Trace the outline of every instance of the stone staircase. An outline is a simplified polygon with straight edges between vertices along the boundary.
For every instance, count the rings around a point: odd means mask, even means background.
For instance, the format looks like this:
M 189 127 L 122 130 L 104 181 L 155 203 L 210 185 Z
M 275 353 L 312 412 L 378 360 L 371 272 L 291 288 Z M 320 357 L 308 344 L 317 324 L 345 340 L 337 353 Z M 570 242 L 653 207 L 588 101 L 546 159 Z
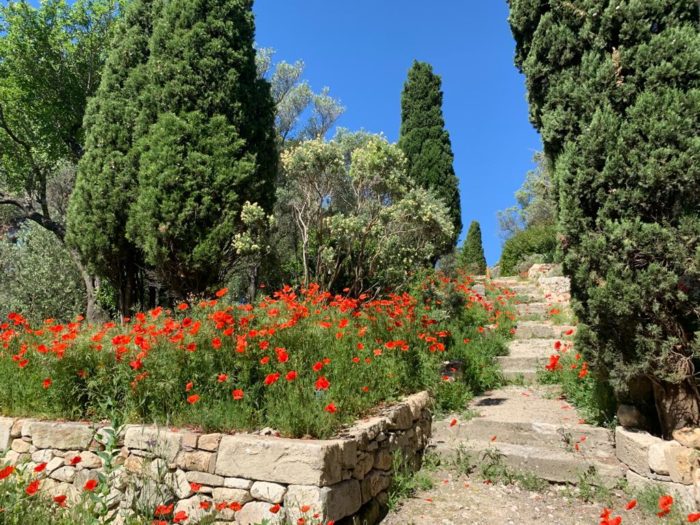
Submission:
M 435 422 L 433 426 L 433 442 L 436 452 L 443 456 L 453 456 L 460 451 L 468 450 L 473 463 L 484 462 L 485 453 L 498 456 L 503 463 L 515 470 L 528 472 L 553 483 L 578 483 L 582 476 L 588 476 L 588 481 L 612 486 L 625 476 L 626 468 L 615 457 L 613 433 L 606 429 L 586 424 L 576 410 L 562 398 L 558 385 L 537 385 L 537 376 L 544 368 L 558 341 L 567 341 L 575 330 L 574 326 L 553 324 L 550 313 L 553 308 L 563 311 L 568 308 L 568 293 L 563 278 L 541 276 L 542 269 L 536 266 L 529 279 L 503 278 L 492 281 L 498 286 L 508 288 L 516 293 L 518 318 L 523 320 L 518 322 L 514 339 L 509 343 L 509 355 L 497 358 L 505 380 L 514 383 L 474 399 L 468 407 L 477 415 L 470 419 L 457 417 Z

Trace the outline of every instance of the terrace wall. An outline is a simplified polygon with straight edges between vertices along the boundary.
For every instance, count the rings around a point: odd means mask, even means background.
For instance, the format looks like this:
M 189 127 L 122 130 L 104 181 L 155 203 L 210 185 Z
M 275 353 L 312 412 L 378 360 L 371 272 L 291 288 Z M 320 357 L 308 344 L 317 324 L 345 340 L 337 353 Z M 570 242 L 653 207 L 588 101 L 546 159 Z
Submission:
M 114 453 L 113 468 L 107 475 L 110 491 L 107 503 L 118 519 L 139 508 L 151 513 L 158 505 L 174 502 L 174 512 L 185 511 L 193 524 L 214 511 L 217 503 L 239 503 L 241 510 L 226 509 L 216 512 L 217 523 L 257 524 L 266 519 L 271 525 L 296 524 L 304 504 L 311 507 L 306 516 L 316 513 L 323 522 L 350 523 L 353 516 L 371 525 L 380 519 L 385 508 L 392 476 L 392 458 L 395 451 L 402 454 L 416 467 L 431 433 L 431 398 L 424 392 L 409 397 L 344 431 L 336 440 L 289 439 L 256 434 L 205 434 L 145 425 L 128 425 L 119 437 Z M 52 422 L 29 419 L 0 418 L 0 451 L 5 450 L 0 463 L 23 464 L 30 470 L 40 463 L 47 463 L 41 488 L 53 496 L 65 493 L 71 501 L 77 499 L 88 479 L 97 479 L 99 472 L 105 473 L 104 461 L 99 454 L 105 450 L 106 427 L 81 423 Z M 201 502 L 212 503 L 208 511 L 202 508 Z M 275 514 L 269 510 L 277 504 L 281 507 Z M 72 464 L 74 456 L 80 456 L 80 462 Z

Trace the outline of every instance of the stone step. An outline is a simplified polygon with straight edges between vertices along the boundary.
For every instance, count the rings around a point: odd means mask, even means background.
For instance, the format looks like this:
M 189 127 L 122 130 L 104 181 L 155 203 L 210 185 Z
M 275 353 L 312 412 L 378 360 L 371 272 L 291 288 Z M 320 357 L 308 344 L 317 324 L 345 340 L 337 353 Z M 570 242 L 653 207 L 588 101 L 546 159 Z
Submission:
M 434 423 L 434 433 L 446 442 L 458 442 L 466 440 L 486 442 L 495 436 L 497 442 L 548 448 L 566 452 L 577 452 L 579 456 L 595 458 L 599 457 L 604 459 L 616 457 L 612 432 L 606 429 L 589 425 L 570 424 L 566 425 L 540 422 L 506 421 L 477 416 L 467 421 L 458 421 L 456 425 L 450 426 L 450 421 L 442 420 Z M 578 451 L 574 450 L 578 443 Z
M 555 344 L 562 339 L 550 338 L 531 338 L 529 339 L 517 339 L 511 340 L 508 344 L 509 355 L 514 356 L 522 356 L 547 357 L 556 352 Z M 573 347 L 573 341 L 566 341 L 567 346 Z
M 564 325 L 555 325 L 550 322 L 538 321 L 520 321 L 517 325 L 515 339 L 559 339 L 565 336 L 565 333 L 569 330 L 576 329 L 572 326 Z
M 528 303 L 522 303 L 516 305 L 516 312 L 518 316 L 539 316 L 543 318 L 549 317 L 551 311 L 554 307 L 551 303 L 543 302 L 532 302 Z
M 523 370 L 534 372 L 543 368 L 548 363 L 548 357 L 526 356 L 514 356 L 500 356 L 495 359 L 501 368 L 502 372 Z
M 556 483 L 569 483 L 576 484 L 585 476 L 590 483 L 613 487 L 625 478 L 626 468 L 613 457 L 585 457 L 579 453 L 554 450 L 550 448 L 506 443 L 501 443 L 497 441 L 466 441 L 462 442 L 464 449 L 471 453 L 470 462 L 476 466 L 482 465 L 484 461 L 489 461 L 488 453 L 499 455 L 503 464 L 516 471 L 528 473 L 548 481 Z M 459 450 L 458 444 L 452 443 L 435 443 L 434 450 L 440 456 L 448 460 L 455 457 Z M 585 474 L 595 468 L 595 476 Z
M 504 380 L 508 382 L 514 382 L 527 384 L 531 384 L 536 382 L 537 378 L 537 370 L 532 368 L 522 369 L 515 368 L 511 369 L 502 369 L 501 374 Z

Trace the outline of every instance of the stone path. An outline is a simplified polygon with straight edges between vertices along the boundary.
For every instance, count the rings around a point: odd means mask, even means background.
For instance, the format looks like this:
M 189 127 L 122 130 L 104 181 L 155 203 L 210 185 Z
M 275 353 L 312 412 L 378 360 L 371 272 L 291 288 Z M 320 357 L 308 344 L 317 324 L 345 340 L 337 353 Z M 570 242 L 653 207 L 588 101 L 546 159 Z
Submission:
M 558 341 L 570 340 L 576 327 L 556 324 L 550 319 L 552 310 L 565 311 L 568 306 L 568 284 L 564 278 L 531 276 L 529 280 L 507 278 L 495 280 L 496 285 L 509 288 L 517 293 L 519 320 L 514 338 L 509 345 L 509 355 L 499 358 L 504 378 L 514 383 L 474 399 L 468 407 L 475 416 L 470 419 L 455 414 L 433 423 L 432 448 L 447 465 L 466 452 L 475 466 L 494 459 L 511 471 L 527 473 L 552 483 L 577 484 L 581 479 L 614 488 L 624 477 L 624 469 L 615 456 L 613 435 L 609 430 L 586 424 L 574 408 L 562 398 L 556 385 L 537 385 L 537 372 L 543 370 Z M 445 471 L 446 484 L 439 480 L 435 488 L 408 501 L 383 522 L 389 525 L 441 523 L 448 524 L 567 523 L 597 523 L 601 505 L 584 505 L 575 498 L 562 499 L 561 490 L 564 486 L 554 485 L 544 493 L 528 493 L 515 487 L 496 484 L 486 485 L 480 479 L 454 479 L 454 472 Z

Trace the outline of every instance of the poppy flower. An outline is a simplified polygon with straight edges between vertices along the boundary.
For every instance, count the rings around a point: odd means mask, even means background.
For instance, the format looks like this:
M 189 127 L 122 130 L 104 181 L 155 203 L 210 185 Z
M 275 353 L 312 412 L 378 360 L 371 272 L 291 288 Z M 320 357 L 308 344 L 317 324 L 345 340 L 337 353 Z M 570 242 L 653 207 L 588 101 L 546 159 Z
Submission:
M 222 345 L 222 342 L 220 338 L 216 337 L 217 338 L 212 339 L 211 344 L 214 349 L 220 349 Z
M 222 373 L 217 376 L 217 381 L 220 383 L 226 382 L 228 379 L 228 375 L 224 373 Z
M 275 383 L 279 379 L 280 375 L 280 373 L 273 373 L 267 375 L 264 381 L 265 386 L 269 386 Z
M 33 469 L 35 473 L 39 473 L 45 470 L 47 463 L 40 463 Z
M 187 402 L 192 405 L 196 403 L 200 400 L 200 396 L 196 394 L 194 394 L 187 397 Z
M 237 512 L 241 510 L 242 509 L 242 505 L 238 502 L 231 502 L 228 506 L 231 511 Z
M 320 376 L 315 383 L 315 388 L 318 390 L 326 390 L 330 387 L 330 383 L 325 376 Z
M 297 372 L 293 370 L 287 373 L 285 377 L 287 381 L 291 382 L 297 378 Z
M 174 503 L 169 505 L 159 505 L 156 509 L 154 513 L 155 517 L 165 517 L 169 515 L 173 512 L 174 507 Z
M 316 362 L 313 366 L 312 368 L 314 372 L 318 372 L 322 369 L 324 365 L 320 362 Z
M 15 467 L 13 466 L 7 466 L 2 469 L 0 469 L 0 480 L 4 479 L 8 477 L 15 471 Z
M 272 514 L 277 514 L 281 508 L 280 504 L 276 504 L 269 508 L 269 512 L 274 513 Z
M 181 523 L 187 520 L 188 516 L 186 512 L 181 510 L 176 513 L 173 517 L 173 523 Z
M 626 504 L 625 509 L 625 510 L 629 510 L 628 511 L 632 509 L 637 505 L 637 501 L 636 499 L 632 499 Z
M 219 289 L 215 294 L 216 298 L 220 298 L 224 296 L 228 293 L 228 288 L 221 288 L 223 289 Z
M 94 479 L 89 479 L 85 484 L 83 488 L 84 490 L 85 491 L 90 492 L 94 490 L 97 486 L 98 485 L 98 481 Z
M 450 427 L 452 427 L 456 426 L 458 422 L 456 418 L 453 418 L 450 423 Z
M 302 505 L 304 506 L 300 507 L 300 511 L 305 514 L 305 513 L 310 512 L 308 511 L 312 508 L 308 505 Z
M 185 391 L 186 392 L 190 392 L 193 387 L 193 382 L 189 382 L 186 384 Z
M 67 496 L 65 495 L 58 495 L 54 497 L 53 496 L 53 501 L 58 505 L 61 507 L 65 507 L 66 503 Z
M 236 389 L 232 391 L 232 396 L 234 400 L 242 400 L 244 397 L 244 391 L 240 389 Z
M 211 502 L 207 500 L 202 500 L 199 505 L 201 509 L 205 510 L 205 511 L 209 510 L 211 506 Z
M 275 350 L 277 358 L 280 363 L 284 363 L 288 361 L 289 360 L 289 356 L 285 349 L 283 348 L 275 348 Z
M 694 523 L 700 521 L 700 513 L 692 513 L 687 515 L 687 521 L 691 523 Z
M 43 380 L 42 385 L 43 388 L 46 389 L 50 388 L 52 384 L 52 382 L 51 378 L 47 378 Z
M 32 496 L 36 494 L 39 488 L 40 483 L 40 479 L 36 479 L 29 483 L 30 484 L 26 487 L 25 491 L 27 495 Z
M 82 461 L 82 458 L 79 456 L 77 455 L 70 459 L 70 465 L 74 466 L 75 465 L 76 465 Z
M 336 413 L 337 409 L 337 408 L 334 403 L 331 402 L 331 403 L 327 405 L 324 409 L 327 412 L 331 414 L 332 414 Z
M 201 489 L 202 485 L 198 483 L 194 482 L 190 482 L 190 488 L 192 491 L 193 492 L 197 492 Z

